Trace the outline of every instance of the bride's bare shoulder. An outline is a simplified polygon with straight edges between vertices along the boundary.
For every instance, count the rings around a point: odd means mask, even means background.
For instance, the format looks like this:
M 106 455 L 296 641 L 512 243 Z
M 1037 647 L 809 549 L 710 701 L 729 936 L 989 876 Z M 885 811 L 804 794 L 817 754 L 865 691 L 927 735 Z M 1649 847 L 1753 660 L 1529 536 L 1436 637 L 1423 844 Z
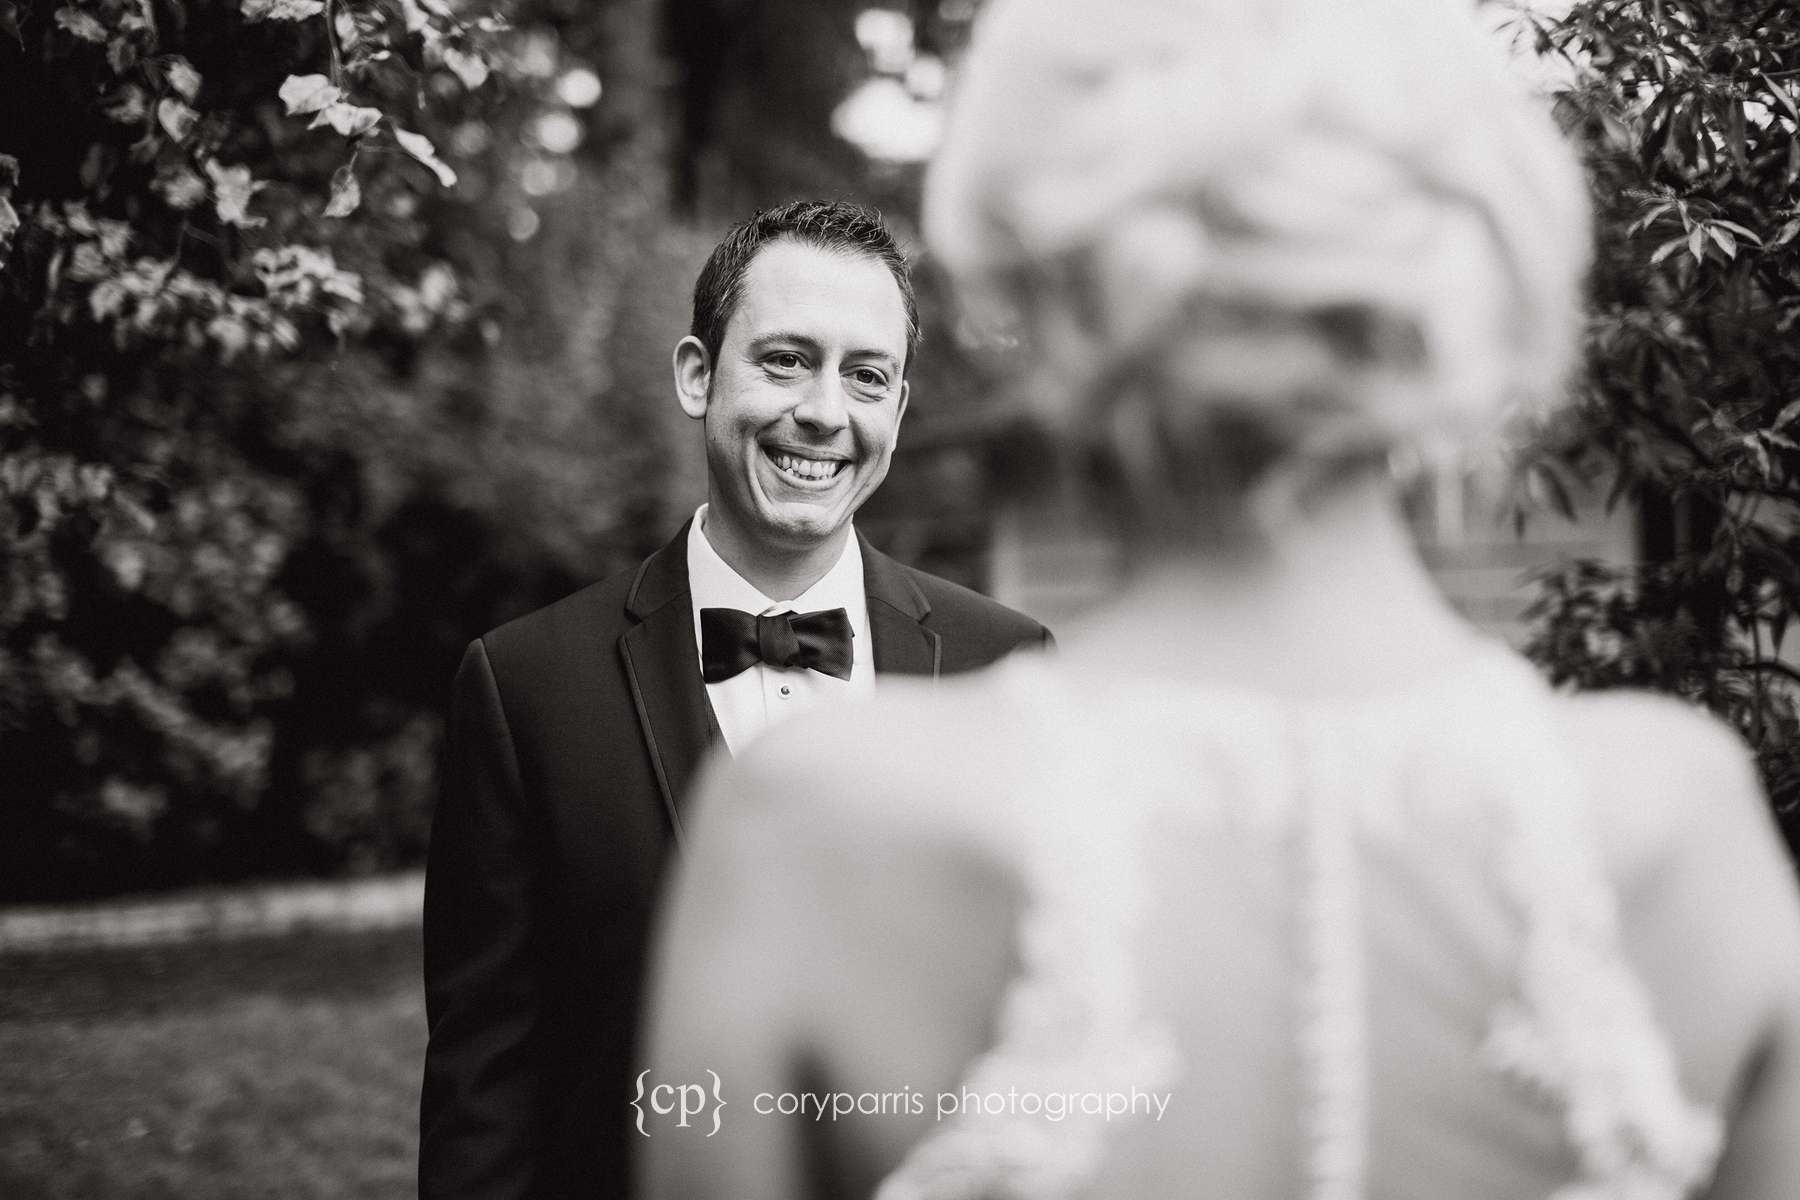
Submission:
M 1568 743 L 1596 802 L 1597 816 L 1606 828 L 1623 822 L 1646 834 L 1667 833 L 1705 813 L 1763 804 L 1748 745 L 1728 724 L 1704 710 L 1675 698 L 1646 692 L 1612 691 L 1560 697 Z
M 1627 883 L 1666 862 L 1695 830 L 1720 824 L 1767 823 L 1766 807 L 1748 747 L 1732 728 L 1708 712 L 1674 698 L 1645 692 L 1612 691 L 1558 698 L 1566 741 L 1592 800 L 1595 828 L 1613 873 Z

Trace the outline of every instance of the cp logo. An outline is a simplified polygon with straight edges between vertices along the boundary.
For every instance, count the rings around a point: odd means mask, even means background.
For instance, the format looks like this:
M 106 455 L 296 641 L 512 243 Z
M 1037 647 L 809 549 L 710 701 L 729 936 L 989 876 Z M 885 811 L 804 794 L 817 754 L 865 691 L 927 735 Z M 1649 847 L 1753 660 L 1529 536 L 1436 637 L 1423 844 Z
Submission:
M 689 1128 L 695 1124 L 695 1119 L 711 1111 L 711 1128 L 706 1137 L 714 1136 L 719 1130 L 722 1110 L 726 1102 L 721 1095 L 721 1079 L 715 1071 L 707 1070 L 712 1082 L 710 1091 L 700 1083 L 658 1084 L 646 1087 L 646 1081 L 653 1071 L 647 1068 L 636 1078 L 636 1094 L 631 1102 L 636 1114 L 635 1121 L 640 1136 L 651 1136 L 646 1124 L 646 1109 L 660 1116 L 677 1115 L 676 1128 Z

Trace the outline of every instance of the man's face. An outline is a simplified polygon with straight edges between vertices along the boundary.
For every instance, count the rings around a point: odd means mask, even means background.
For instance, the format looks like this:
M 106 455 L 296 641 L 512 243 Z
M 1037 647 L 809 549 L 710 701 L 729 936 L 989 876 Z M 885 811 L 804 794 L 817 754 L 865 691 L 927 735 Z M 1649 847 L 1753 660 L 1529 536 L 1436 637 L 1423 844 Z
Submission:
M 676 351 L 677 383 L 688 415 L 703 418 L 709 478 L 709 535 L 746 553 L 801 552 L 838 543 L 851 517 L 885 477 L 909 390 L 901 375 L 906 351 L 906 314 L 899 286 L 881 261 L 782 239 L 759 250 L 744 276 L 741 301 L 728 320 L 717 361 L 706 372 L 703 349 L 689 338 Z

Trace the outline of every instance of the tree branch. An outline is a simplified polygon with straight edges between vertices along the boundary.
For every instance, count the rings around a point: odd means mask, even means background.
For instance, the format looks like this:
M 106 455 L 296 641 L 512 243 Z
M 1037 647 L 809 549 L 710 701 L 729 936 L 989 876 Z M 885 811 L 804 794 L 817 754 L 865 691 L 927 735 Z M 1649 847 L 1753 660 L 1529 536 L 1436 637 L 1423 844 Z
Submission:
M 1633 413 L 1666 437 L 1693 455 L 1699 465 L 1706 469 L 1717 469 L 1718 465 L 1689 432 L 1663 414 L 1639 403 L 1628 390 L 1621 394 L 1622 401 Z
M 329 71 L 332 84 L 341 89 L 343 85 L 341 52 L 336 27 L 333 0 L 324 0 L 321 15 L 325 25 L 329 55 Z
M 1780 676 L 1796 684 L 1800 684 L 1800 671 L 1782 662 L 1774 660 L 1759 659 L 1742 665 L 1739 669 L 1759 674 L 1772 674 Z

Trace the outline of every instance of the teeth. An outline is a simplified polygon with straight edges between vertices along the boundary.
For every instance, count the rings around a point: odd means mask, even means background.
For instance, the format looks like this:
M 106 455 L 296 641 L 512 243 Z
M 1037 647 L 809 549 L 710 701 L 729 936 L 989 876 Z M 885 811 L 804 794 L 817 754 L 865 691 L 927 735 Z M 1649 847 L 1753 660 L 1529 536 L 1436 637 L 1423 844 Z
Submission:
M 814 460 L 783 453 L 775 453 L 770 456 L 778 467 L 788 473 L 804 479 L 813 480 L 823 480 L 833 477 L 843 466 L 842 462 L 834 461 L 830 462 Z

